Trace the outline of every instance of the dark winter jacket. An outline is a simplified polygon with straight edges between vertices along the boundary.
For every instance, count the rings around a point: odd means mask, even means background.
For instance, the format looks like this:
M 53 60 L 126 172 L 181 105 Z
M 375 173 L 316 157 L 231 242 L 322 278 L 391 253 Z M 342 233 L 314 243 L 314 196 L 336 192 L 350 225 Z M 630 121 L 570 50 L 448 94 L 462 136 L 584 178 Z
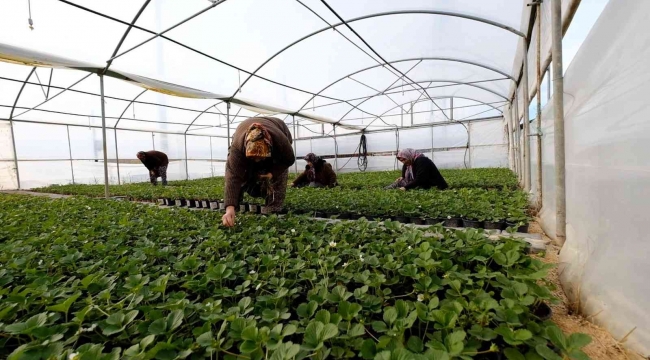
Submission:
M 248 119 L 239 124 L 233 135 L 233 140 L 230 148 L 226 165 L 225 180 L 225 206 L 238 206 L 239 196 L 242 190 L 242 185 L 248 182 L 256 182 L 259 175 L 271 173 L 274 179 L 279 179 L 283 172 L 295 163 L 295 158 L 292 146 L 292 136 L 286 124 L 281 119 L 270 117 L 257 117 Z M 272 145 L 271 158 L 258 162 L 246 158 L 245 139 L 248 130 L 253 123 L 259 123 L 270 133 Z
M 331 165 L 321 158 L 319 161 L 314 164 L 315 170 L 315 177 L 314 182 L 318 183 L 326 187 L 332 187 L 337 186 L 337 176 L 333 169 Z M 308 175 L 310 169 L 309 165 L 307 165 L 304 172 L 300 175 L 293 181 L 293 185 L 297 187 L 308 185 L 310 183 Z
M 167 155 L 165 153 L 158 151 L 153 150 L 144 152 L 145 156 L 141 161 L 149 171 L 156 171 L 160 167 L 164 166 L 168 166 L 169 162 Z
M 409 189 L 419 188 L 428 189 L 432 187 L 436 187 L 442 190 L 448 188 L 448 185 L 433 162 L 433 161 L 425 156 L 420 156 L 413 162 L 413 171 L 414 179 L 404 187 L 408 190 Z M 402 177 L 405 179 L 407 167 L 405 164 L 402 170 Z

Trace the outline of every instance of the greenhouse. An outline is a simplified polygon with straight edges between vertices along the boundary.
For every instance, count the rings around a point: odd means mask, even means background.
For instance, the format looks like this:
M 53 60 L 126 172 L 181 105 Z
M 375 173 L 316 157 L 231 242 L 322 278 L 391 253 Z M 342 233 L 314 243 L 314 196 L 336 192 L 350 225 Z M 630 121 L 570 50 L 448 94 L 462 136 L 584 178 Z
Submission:
M 644 156 L 650 134 L 650 55 L 649 2 L 637 0 L 356 0 L 190 0 L 13 0 L 0 3 L 0 358 L 17 359 L 472 359 L 644 359 L 650 357 L 650 286 L 642 274 L 650 270 L 645 254 L 650 254 L 645 228 L 650 197 L 650 165 Z M 234 182 L 237 155 L 244 144 L 247 171 L 259 161 L 248 147 L 253 127 L 258 126 L 264 143 L 275 167 L 281 146 L 267 131 L 269 118 L 276 119 L 290 152 L 280 180 L 269 171 L 269 184 L 281 184 L 262 196 Z M 429 161 L 444 184 L 411 189 L 417 158 Z M 332 187 L 314 188 L 314 159 L 330 167 L 335 175 Z M 166 155 L 164 163 L 153 171 L 144 159 L 151 153 Z M 282 209 L 270 211 L 276 195 Z M 303 176 L 310 186 L 296 186 Z M 233 200 L 232 187 L 242 194 Z

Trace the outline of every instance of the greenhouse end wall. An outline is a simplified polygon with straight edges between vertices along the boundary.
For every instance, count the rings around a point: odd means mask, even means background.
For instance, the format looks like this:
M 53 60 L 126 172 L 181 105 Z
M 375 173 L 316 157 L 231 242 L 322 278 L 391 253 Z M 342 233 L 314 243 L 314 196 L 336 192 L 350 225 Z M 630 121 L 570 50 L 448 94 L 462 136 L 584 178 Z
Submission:
M 647 357 L 650 353 L 650 285 L 648 281 L 650 245 L 647 226 L 650 209 L 650 160 L 648 156 L 650 135 L 650 42 L 650 24 L 646 21 L 650 9 L 650 1 L 610 1 L 566 72 L 564 83 L 566 154 L 567 239 L 560 255 L 560 272 L 565 291 L 593 321 L 603 326 L 619 341 L 628 335 L 625 345 Z M 548 235 L 555 235 L 555 172 L 553 146 L 553 109 L 550 101 L 543 111 L 543 207 L 541 213 L 542 225 Z M 534 162 L 532 180 L 536 179 L 536 162 Z

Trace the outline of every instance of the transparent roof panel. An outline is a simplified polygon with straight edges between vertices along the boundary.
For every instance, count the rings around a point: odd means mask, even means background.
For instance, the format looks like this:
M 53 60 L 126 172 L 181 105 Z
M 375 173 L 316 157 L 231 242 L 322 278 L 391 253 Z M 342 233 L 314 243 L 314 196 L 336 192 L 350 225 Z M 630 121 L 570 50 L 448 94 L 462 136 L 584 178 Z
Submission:
M 143 10 L 119 49 L 110 69 L 202 91 L 207 99 L 172 96 L 120 79 L 109 73 L 104 82 L 107 125 L 146 131 L 153 130 L 218 136 L 227 132 L 225 100 L 244 101 L 252 105 L 248 108 L 231 105 L 231 130 L 249 116 L 275 115 L 291 124 L 291 114 L 300 111 L 334 121 L 373 127 L 402 126 L 405 109 L 415 108 L 407 122 L 416 124 L 449 120 L 450 97 L 455 97 L 456 117 L 478 118 L 500 113 L 491 107 L 504 104 L 514 83 L 508 76 L 519 73 L 520 33 L 528 29 L 528 9 L 524 1 L 498 0 L 410 0 L 406 1 L 370 0 L 345 1 L 341 0 L 279 0 L 271 2 L 244 0 L 215 2 L 202 0 L 109 1 L 72 0 L 68 1 L 32 1 L 33 31 L 28 28 L 26 4 L 17 1 L 3 4 L 0 16 L 0 45 L 10 45 L 90 64 L 89 68 L 101 72 L 133 20 Z M 100 124 L 99 77 L 80 70 L 37 68 L 25 86 L 14 115 L 23 120 L 75 124 Z M 32 67 L 0 62 L 0 109 L 8 113 Z M 321 134 L 323 127 L 314 120 L 300 119 L 304 134 Z M 167 31 L 164 35 L 151 39 L 156 32 Z M 342 17 L 353 30 L 341 23 Z M 34 106 L 38 109 L 20 115 Z

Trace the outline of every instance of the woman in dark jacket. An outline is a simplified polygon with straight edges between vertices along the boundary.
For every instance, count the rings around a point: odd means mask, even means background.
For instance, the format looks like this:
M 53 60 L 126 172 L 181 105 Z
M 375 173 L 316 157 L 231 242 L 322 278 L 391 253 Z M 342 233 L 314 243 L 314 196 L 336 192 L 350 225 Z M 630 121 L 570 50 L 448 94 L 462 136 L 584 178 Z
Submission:
M 226 165 L 225 182 L 225 197 L 226 212 L 222 219 L 223 224 L 228 227 L 235 226 L 235 210 L 243 198 L 244 191 L 252 196 L 265 198 L 267 207 L 270 212 L 279 212 L 282 208 L 286 193 L 288 174 L 288 169 L 295 161 L 292 145 L 292 136 L 286 124 L 281 119 L 270 117 L 255 117 L 246 120 L 239 124 L 234 134 Z
M 393 184 L 389 185 L 386 189 L 400 188 L 402 190 L 408 190 L 416 188 L 428 189 L 434 187 L 443 190 L 449 187 L 433 162 L 421 153 L 413 149 L 407 148 L 398 152 L 397 159 L 404 164 L 402 171 L 402 177 L 398 178 Z
M 153 150 L 148 152 L 141 151 L 137 153 L 137 157 L 145 166 L 149 171 L 151 184 L 155 186 L 157 185 L 157 178 L 161 177 L 163 187 L 167 185 L 167 175 L 166 173 L 169 162 L 167 155 L 162 152 Z
M 312 153 L 308 153 L 304 159 L 307 163 L 305 171 L 294 180 L 291 186 L 294 187 L 302 187 L 306 186 L 313 187 L 332 187 L 337 186 L 337 178 L 336 174 L 333 170 L 331 165 L 324 160 Z

